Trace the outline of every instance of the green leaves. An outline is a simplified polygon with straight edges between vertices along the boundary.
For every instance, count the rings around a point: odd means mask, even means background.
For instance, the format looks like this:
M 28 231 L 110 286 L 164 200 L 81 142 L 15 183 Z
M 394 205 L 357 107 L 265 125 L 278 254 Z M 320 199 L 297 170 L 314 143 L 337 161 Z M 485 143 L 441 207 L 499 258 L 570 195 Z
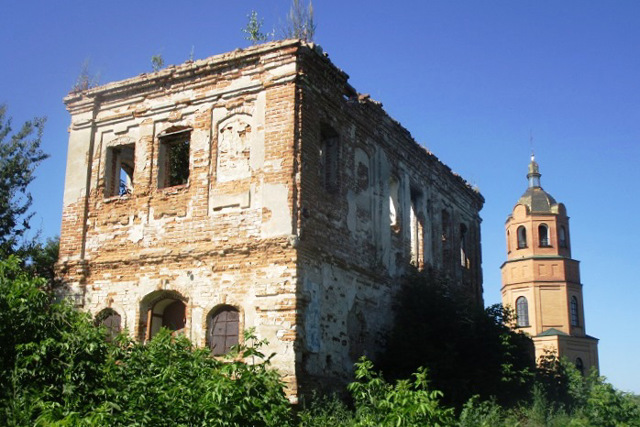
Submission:
M 373 370 L 373 363 L 364 357 L 356 364 L 355 375 L 357 381 L 348 385 L 356 406 L 354 426 L 386 426 L 393 427 L 422 425 L 437 426 L 451 425 L 453 421 L 453 409 L 441 407 L 439 401 L 443 394 L 436 390 L 429 390 L 426 369 L 420 368 L 413 376 L 413 380 L 399 380 L 394 385 L 386 382 L 379 374 Z
M 29 229 L 29 221 L 32 215 L 28 213 L 32 202 L 32 198 L 26 187 L 35 179 L 35 169 L 39 163 L 49 156 L 40 149 L 40 145 L 46 119 L 38 118 L 25 122 L 19 130 L 12 135 L 11 118 L 6 116 L 6 106 L 0 104 L 0 255 L 7 255 L 12 253 L 25 231 Z
M 223 361 L 213 358 L 208 349 L 197 348 L 185 337 L 161 329 L 148 344 L 137 343 L 123 334 L 108 343 L 104 328 L 95 328 L 87 315 L 76 310 L 66 301 L 56 302 L 41 288 L 45 280 L 31 278 L 21 268 L 19 259 L 12 257 L 0 263 L 0 381 L 0 416 L 4 415 L 8 425 L 99 425 L 122 426 L 148 425 L 159 426 L 288 426 L 291 420 L 291 409 L 278 374 L 270 368 L 268 359 L 264 360 L 260 348 L 265 344 L 249 331 L 245 337 L 246 344 L 236 347 L 236 358 Z

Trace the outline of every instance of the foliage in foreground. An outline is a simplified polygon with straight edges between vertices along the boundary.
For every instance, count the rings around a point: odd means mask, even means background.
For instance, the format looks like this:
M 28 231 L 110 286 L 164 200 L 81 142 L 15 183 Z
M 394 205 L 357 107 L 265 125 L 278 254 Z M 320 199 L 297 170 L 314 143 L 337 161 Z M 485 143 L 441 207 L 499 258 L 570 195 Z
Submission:
M 40 145 L 44 128 L 45 118 L 36 118 L 23 124 L 17 132 L 13 133 L 11 118 L 7 116 L 6 105 L 0 105 L 0 255 L 6 256 L 13 253 L 19 244 L 24 234 L 29 228 L 29 221 L 33 213 L 29 213 L 29 209 L 32 203 L 32 197 L 27 188 L 35 177 L 35 169 L 39 163 L 49 156 L 41 150 Z
M 114 426 L 287 426 L 298 425 L 306 427 L 443 426 L 640 426 L 640 409 L 636 397 L 617 391 L 594 371 L 584 378 L 571 363 L 550 359 L 537 374 L 530 399 L 524 399 L 510 406 L 501 406 L 496 400 L 473 397 L 463 404 L 457 418 L 455 411 L 442 403 L 442 393 L 432 388 L 425 369 L 421 368 L 410 378 L 390 383 L 374 370 L 371 360 L 362 359 L 356 365 L 356 381 L 348 386 L 353 406 L 325 397 L 298 411 L 297 419 L 283 392 L 283 385 L 277 373 L 269 368 L 269 360 L 260 353 L 261 343 L 248 336 L 249 345 L 238 348 L 229 360 L 221 361 L 211 357 L 208 350 L 196 348 L 183 336 L 173 336 L 165 329 L 144 346 L 123 335 L 108 343 L 104 330 L 93 326 L 88 316 L 76 310 L 66 302 L 55 302 L 45 290 L 45 279 L 31 277 L 21 266 L 20 260 L 11 257 L 0 262 L 0 415 L 6 425 L 79 426 L 109 425 Z M 241 359 L 262 359 L 264 363 L 244 364 Z
M 0 416 L 10 426 L 39 425 L 98 425 L 127 426 L 136 425 L 171 426 L 190 425 L 225 426 L 290 426 L 291 410 L 278 374 L 269 368 L 269 359 L 263 363 L 245 364 L 241 360 L 245 358 L 264 358 L 259 351 L 261 342 L 237 349 L 236 358 L 223 362 L 211 357 L 207 350 L 195 348 L 184 336 L 173 336 L 167 331 L 160 332 L 146 345 L 135 342 L 123 335 L 108 343 L 104 330 L 93 326 L 88 316 L 76 310 L 66 301 L 56 302 L 43 289 L 45 280 L 32 278 L 21 269 L 19 259 L 12 257 L 0 263 L 0 367 Z
M 495 396 L 501 404 L 510 404 L 528 397 L 535 370 L 532 341 L 525 335 L 510 329 L 511 313 L 498 304 L 483 310 L 475 301 L 463 299 L 464 291 L 445 277 L 434 272 L 412 276 L 398 295 L 394 325 L 387 348 L 381 355 L 381 367 L 387 378 L 398 379 L 408 378 L 422 366 L 428 368 L 431 380 L 435 388 L 443 391 L 445 403 L 458 407 L 476 394 L 485 399 Z

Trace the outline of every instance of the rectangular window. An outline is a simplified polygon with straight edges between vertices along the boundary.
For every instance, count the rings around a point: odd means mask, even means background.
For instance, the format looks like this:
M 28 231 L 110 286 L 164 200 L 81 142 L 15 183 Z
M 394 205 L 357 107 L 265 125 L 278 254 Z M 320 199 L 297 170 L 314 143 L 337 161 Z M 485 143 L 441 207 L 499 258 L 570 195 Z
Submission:
M 126 144 L 107 148 L 105 175 L 105 197 L 121 196 L 133 193 L 134 183 L 134 174 L 135 144 Z
M 190 129 L 171 133 L 161 137 L 160 140 L 158 168 L 158 188 L 170 187 L 187 184 L 189 178 L 190 148 Z

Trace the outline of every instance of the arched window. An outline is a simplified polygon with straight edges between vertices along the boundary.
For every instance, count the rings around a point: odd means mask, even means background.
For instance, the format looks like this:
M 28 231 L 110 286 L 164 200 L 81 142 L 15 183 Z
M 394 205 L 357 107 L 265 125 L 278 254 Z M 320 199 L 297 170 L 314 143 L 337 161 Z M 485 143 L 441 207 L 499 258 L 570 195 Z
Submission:
M 575 361 L 575 365 L 579 372 L 583 375 L 584 375 L 584 364 L 581 358 L 579 356 Z
M 559 245 L 562 249 L 567 247 L 567 234 L 565 226 L 561 225 L 558 232 L 559 236 L 558 241 L 559 241 Z
M 230 350 L 232 346 L 237 345 L 239 341 L 239 313 L 237 309 L 231 306 L 225 305 L 214 310 L 208 319 L 207 336 L 207 345 L 211 350 L 213 355 L 221 355 L 225 354 Z
M 96 326 L 101 326 L 105 327 L 107 333 L 106 340 L 111 341 L 121 330 L 121 316 L 114 310 L 110 308 L 106 308 L 96 315 L 94 322 Z
M 516 301 L 516 323 L 518 327 L 529 327 L 528 307 L 528 303 L 526 297 L 520 296 Z
M 570 302 L 570 314 L 571 326 L 579 326 L 579 318 L 578 305 L 578 301 L 576 297 L 572 295 Z
M 166 298 L 158 301 L 150 308 L 150 323 L 147 335 L 149 339 L 150 339 L 163 327 L 178 334 L 184 330 L 186 323 L 186 306 L 183 301 L 171 298 Z
M 539 246 L 542 247 L 548 247 L 550 246 L 550 242 L 548 232 L 548 228 L 546 224 L 540 224 L 538 228 L 539 238 Z
M 510 232 L 511 231 L 507 230 L 507 245 L 508 253 L 512 252 L 511 251 L 511 243 Z
M 518 249 L 526 248 L 527 246 L 526 228 L 524 226 L 520 226 L 517 230 L 518 245 Z

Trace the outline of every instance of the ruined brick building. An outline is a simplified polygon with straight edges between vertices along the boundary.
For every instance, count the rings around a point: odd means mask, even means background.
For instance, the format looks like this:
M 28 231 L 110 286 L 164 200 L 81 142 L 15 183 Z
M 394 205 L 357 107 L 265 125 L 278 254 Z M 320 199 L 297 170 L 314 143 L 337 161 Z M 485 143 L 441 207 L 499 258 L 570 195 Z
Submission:
M 479 212 L 484 202 L 482 196 L 413 139 L 407 131 L 384 112 L 380 104 L 356 92 L 347 82 L 348 76 L 333 65 L 319 47 L 296 40 L 285 40 L 231 52 L 75 93 L 64 98 L 71 117 L 59 267 L 69 293 L 82 308 L 100 317 L 114 329 L 125 328 L 139 340 L 148 340 L 162 326 L 184 333 L 199 345 L 211 347 L 214 354 L 222 354 L 242 338 L 242 331 L 254 326 L 257 335 L 270 341 L 266 353 L 275 352 L 274 365 L 285 377 L 293 397 L 321 383 L 339 383 L 349 378 L 354 361 L 363 354 L 374 356 L 384 343 L 392 318 L 392 301 L 401 276 L 413 268 L 433 267 L 444 270 L 460 284 L 460 290 L 482 303 Z

